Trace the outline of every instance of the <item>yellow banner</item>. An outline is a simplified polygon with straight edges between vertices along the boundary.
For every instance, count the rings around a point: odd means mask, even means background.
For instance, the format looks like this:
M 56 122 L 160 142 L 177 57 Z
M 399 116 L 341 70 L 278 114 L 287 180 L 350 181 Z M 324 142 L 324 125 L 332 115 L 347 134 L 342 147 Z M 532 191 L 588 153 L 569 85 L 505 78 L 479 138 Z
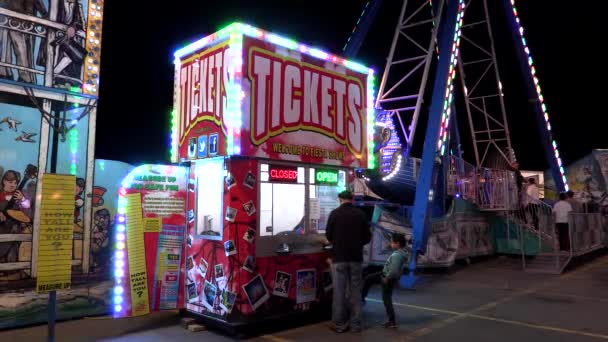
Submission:
M 162 224 L 161 219 L 160 217 L 157 217 L 153 218 L 144 218 L 144 233 L 155 232 L 160 233 Z
M 41 178 L 42 184 L 38 249 L 38 265 L 36 289 L 39 294 L 64 289 L 69 289 L 71 284 L 71 273 L 74 219 L 74 205 L 75 176 L 71 175 L 45 174 Z
M 126 216 L 127 248 L 129 267 L 129 272 L 131 295 L 131 304 L 132 316 L 137 316 L 144 315 L 149 313 L 149 304 L 147 282 L 146 262 L 145 257 L 144 230 L 142 214 L 141 196 L 140 192 L 126 195 L 126 208 L 125 212 Z

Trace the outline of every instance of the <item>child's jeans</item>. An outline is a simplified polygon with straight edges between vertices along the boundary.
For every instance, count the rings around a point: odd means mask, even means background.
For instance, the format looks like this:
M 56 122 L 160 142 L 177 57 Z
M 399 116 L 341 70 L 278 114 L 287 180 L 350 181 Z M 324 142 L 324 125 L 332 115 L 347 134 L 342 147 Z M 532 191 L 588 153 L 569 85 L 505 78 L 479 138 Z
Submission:
M 395 322 L 395 315 L 392 300 L 392 295 L 394 287 L 396 283 L 396 279 L 389 279 L 387 283 L 383 283 L 383 276 L 381 272 L 369 274 L 365 279 L 362 293 L 362 297 L 364 301 L 368 293 L 370 287 L 375 284 L 382 284 L 382 299 L 385 307 L 389 322 Z

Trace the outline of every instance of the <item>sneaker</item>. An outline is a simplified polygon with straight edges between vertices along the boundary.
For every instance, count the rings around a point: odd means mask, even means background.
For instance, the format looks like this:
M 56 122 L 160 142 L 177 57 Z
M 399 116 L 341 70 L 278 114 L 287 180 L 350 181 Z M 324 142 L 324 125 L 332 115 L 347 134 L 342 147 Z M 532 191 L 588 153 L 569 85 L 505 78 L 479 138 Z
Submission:
M 334 331 L 336 333 L 344 333 L 348 331 L 349 329 L 349 327 L 347 326 L 343 328 L 338 327 L 334 325 L 331 325 L 330 328 L 330 330 Z
M 393 329 L 397 328 L 397 324 L 393 321 L 388 321 L 384 323 L 383 322 L 383 327 L 386 328 Z

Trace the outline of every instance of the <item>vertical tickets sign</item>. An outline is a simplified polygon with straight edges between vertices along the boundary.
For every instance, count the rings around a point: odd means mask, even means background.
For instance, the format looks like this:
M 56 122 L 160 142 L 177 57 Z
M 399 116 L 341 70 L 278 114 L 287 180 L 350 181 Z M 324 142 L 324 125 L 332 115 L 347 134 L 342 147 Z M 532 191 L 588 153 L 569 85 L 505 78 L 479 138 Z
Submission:
M 71 272 L 72 250 L 74 215 L 74 198 L 75 176 L 67 175 L 45 174 L 42 179 L 42 187 L 40 217 L 40 236 L 38 248 L 38 265 L 36 289 L 39 294 L 63 289 L 69 289 L 71 284 Z M 8 214 L 11 214 L 9 209 Z
M 126 194 L 126 208 L 125 212 L 126 216 L 127 246 L 129 267 L 131 296 L 131 306 L 132 316 L 137 316 L 144 315 L 149 313 L 149 307 L 145 253 L 141 199 L 141 193 Z

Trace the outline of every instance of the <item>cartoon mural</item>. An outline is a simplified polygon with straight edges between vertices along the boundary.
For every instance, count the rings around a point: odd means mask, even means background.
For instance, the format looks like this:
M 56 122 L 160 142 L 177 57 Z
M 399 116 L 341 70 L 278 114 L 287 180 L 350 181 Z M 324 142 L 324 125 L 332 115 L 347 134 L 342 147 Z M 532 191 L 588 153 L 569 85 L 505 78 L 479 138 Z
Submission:
M 576 161 L 565 168 L 568 175 L 569 187 L 575 194 L 575 199 L 582 203 L 584 208 L 588 212 L 595 212 L 608 213 L 608 150 L 593 150 L 592 153 Z M 549 193 L 549 189 L 555 189 L 554 182 L 547 170 L 545 173 L 545 186 L 547 189 L 547 193 Z M 549 194 L 545 197 L 552 199 L 557 199 L 554 190 Z
M 64 319 L 106 313 L 110 312 L 112 286 L 111 261 L 117 199 L 120 182 L 130 171 L 133 167 L 122 162 L 97 160 L 93 192 L 86 194 L 82 190 L 85 180 L 78 177 L 75 186 L 75 201 L 72 288 L 58 292 L 57 314 L 59 319 Z M 20 212 L 10 212 L 16 209 L 3 209 L 3 213 L 9 211 L 12 216 L 6 215 L 7 219 L 0 223 L 1 230 L 0 238 L 0 329 L 37 323 L 46 321 L 47 296 L 38 294 L 34 291 L 35 279 L 31 277 L 31 270 L 34 254 L 32 254 L 32 227 L 31 223 L 33 208 L 36 179 L 36 168 L 32 164 L 28 164 L 23 173 L 7 169 L 2 173 L 4 178 L 0 204 L 7 208 L 7 202 L 12 202 L 11 206 L 20 208 Z M 85 234 L 82 223 L 85 215 L 92 215 L 92 226 L 89 234 Z M 85 213 L 81 204 L 86 198 L 91 198 L 93 212 Z M 23 197 L 18 195 L 15 184 L 21 185 Z M 14 178 L 24 174 L 30 176 L 29 180 Z M 7 168 L 16 168 L 15 164 L 7 164 Z M 12 192 L 13 201 L 6 200 Z
M 5 0 L 0 3 L 0 79 L 63 89 L 97 95 L 102 13 L 103 0 Z M 56 7 L 56 12 L 50 9 Z
M 117 194 L 97 190 L 116 188 L 114 175 L 106 175 L 93 193 L 94 143 L 94 135 L 99 75 L 103 0 L 1 0 L 0 5 L 0 328 L 41 322 L 46 320 L 46 295 L 36 293 L 34 289 L 39 261 L 37 245 L 40 234 L 38 227 L 41 181 L 47 173 L 75 175 L 72 256 L 72 286 L 70 290 L 58 291 L 58 319 L 107 312 L 106 296 L 111 292 L 107 274 L 108 251 L 112 244 L 105 236 L 111 236 L 112 224 L 116 209 L 98 206 L 116 201 L 103 199 Z M 105 175 L 102 169 L 95 177 Z M 114 171 L 121 177 L 119 166 Z
M 32 226 L 36 185 L 39 144 L 38 138 L 40 127 L 40 115 L 37 111 L 27 107 L 5 104 L 0 104 L 0 259 L 0 284 L 4 281 L 25 279 L 30 277 L 30 264 L 32 256 Z

